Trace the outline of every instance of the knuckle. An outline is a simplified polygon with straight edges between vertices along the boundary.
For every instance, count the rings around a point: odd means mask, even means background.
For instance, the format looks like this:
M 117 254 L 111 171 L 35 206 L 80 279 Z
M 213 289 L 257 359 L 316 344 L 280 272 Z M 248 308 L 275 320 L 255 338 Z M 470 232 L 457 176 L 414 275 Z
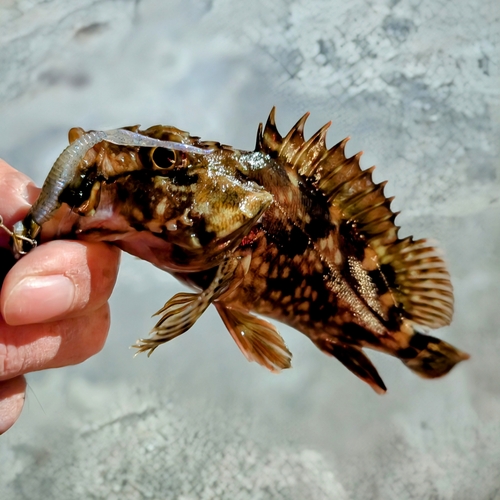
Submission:
M 8 342 L 0 342 L 0 380 L 10 378 L 20 374 L 24 373 L 25 359 L 24 360 L 23 350 L 12 344 Z
M 93 354 L 96 354 L 102 350 L 104 346 L 110 326 L 110 316 L 109 307 L 107 303 L 96 312 L 97 327 L 94 331 L 94 340 L 92 343 L 94 347 L 94 351 Z
M 72 325 L 72 334 L 67 336 L 65 350 L 72 352 L 67 354 L 67 364 L 77 364 L 82 362 L 101 351 L 105 343 L 110 324 L 108 303 L 89 314 L 76 320 Z M 74 340 L 77 335 L 79 340 Z M 75 344 L 78 348 L 74 349 Z

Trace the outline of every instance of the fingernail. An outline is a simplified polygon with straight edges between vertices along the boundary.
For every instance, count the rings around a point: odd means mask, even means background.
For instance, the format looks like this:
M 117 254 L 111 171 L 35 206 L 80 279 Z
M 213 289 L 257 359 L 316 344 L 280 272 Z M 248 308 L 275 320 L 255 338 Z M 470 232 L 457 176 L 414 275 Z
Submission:
M 46 321 L 64 314 L 69 310 L 73 302 L 75 291 L 73 282 L 67 277 L 60 275 L 55 275 L 51 276 L 46 276 L 28 277 L 21 280 L 12 290 L 6 299 L 3 312 L 4 319 L 9 325 L 32 324 Z

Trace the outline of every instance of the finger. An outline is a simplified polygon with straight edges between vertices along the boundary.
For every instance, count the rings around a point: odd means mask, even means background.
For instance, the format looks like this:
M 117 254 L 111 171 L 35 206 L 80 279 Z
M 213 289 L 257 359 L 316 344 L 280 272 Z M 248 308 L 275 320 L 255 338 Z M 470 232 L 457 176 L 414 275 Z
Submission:
M 109 328 L 109 308 L 107 303 L 99 309 L 85 316 L 58 321 L 42 325 L 25 325 L 12 327 L 0 321 L 0 381 L 8 379 L 30 372 L 76 364 L 84 361 L 101 350 L 105 342 Z
M 19 376 L 0 383 L 0 435 L 7 431 L 15 422 L 18 418 L 22 410 L 24 404 L 25 396 L 26 382 L 23 376 Z
M 9 272 L 5 278 L 0 297 L 0 309 L 5 321 L 11 325 L 21 325 L 32 324 L 81 315 L 100 307 L 107 302 L 115 283 L 118 269 L 120 251 L 116 247 L 103 243 L 92 243 L 60 240 L 46 243 L 34 249 L 16 264 Z
M 0 214 L 3 218 L 5 225 L 10 226 L 17 221 L 22 220 L 28 211 L 31 205 L 37 198 L 39 190 L 28 176 L 12 168 L 4 161 L 0 159 Z M 0 230 L 0 247 L 8 247 L 9 237 L 5 231 Z

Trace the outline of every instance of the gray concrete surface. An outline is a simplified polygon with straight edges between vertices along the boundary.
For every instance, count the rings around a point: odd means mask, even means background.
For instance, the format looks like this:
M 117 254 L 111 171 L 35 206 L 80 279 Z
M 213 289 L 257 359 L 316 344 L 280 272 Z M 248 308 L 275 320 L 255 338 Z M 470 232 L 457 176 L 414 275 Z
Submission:
M 0 3 L 0 156 L 41 182 L 66 142 L 67 130 L 73 126 L 96 129 L 136 124 L 169 123 L 201 137 L 252 149 L 258 122 L 265 120 L 272 105 L 277 105 L 278 128 L 285 132 L 305 110 L 311 111 L 309 134 L 331 119 L 330 145 L 350 134 L 349 153 L 364 149 L 363 166 L 377 165 L 376 180 L 389 179 L 388 195 L 395 195 L 402 233 L 437 239 L 447 255 L 456 292 L 456 313 L 452 326 L 436 333 L 473 355 L 442 380 L 424 381 L 409 373 L 399 361 L 377 354 L 371 355 L 390 390 L 381 398 L 294 330 L 279 327 L 294 355 L 294 368 L 276 377 L 244 359 L 212 309 L 191 331 L 147 357 L 133 358 L 128 346 L 152 327 L 150 315 L 181 287 L 171 277 L 140 261 L 125 256 L 112 303 L 112 329 L 104 351 L 80 366 L 29 375 L 28 399 L 20 422 L 0 439 L 0 498 L 5 499 L 79 498 L 134 499 L 500 499 L 500 230 L 499 186 L 500 110 L 500 5 L 497 1 L 365 0 L 230 1 L 80 0 L 6 0 Z

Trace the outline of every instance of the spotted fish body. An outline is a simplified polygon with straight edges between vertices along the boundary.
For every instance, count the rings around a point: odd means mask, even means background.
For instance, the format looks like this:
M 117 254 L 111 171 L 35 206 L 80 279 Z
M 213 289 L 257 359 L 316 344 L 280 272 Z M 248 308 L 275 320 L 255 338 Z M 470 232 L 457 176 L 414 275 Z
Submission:
M 328 124 L 306 141 L 303 134 L 307 114 L 283 138 L 276 129 L 273 110 L 265 127 L 259 127 L 254 153 L 199 140 L 173 127 L 156 126 L 138 133 L 154 138 L 205 148 L 206 154 L 100 143 L 87 152 L 72 183 L 64 189 L 58 201 L 72 206 L 71 216 L 57 216 L 42 229 L 42 235 L 108 241 L 137 256 L 151 262 L 197 289 L 199 293 L 177 293 L 158 313 L 160 317 L 149 338 L 138 341 L 138 350 L 152 352 L 157 346 L 187 331 L 212 302 L 245 357 L 275 371 L 290 367 L 291 356 L 275 326 L 254 314 L 265 316 L 287 324 L 307 335 L 322 351 L 333 356 L 380 394 L 387 389 L 363 349 L 375 349 L 398 357 L 417 374 L 432 378 L 446 374 L 456 363 L 469 357 L 466 353 L 422 332 L 450 324 L 453 310 L 453 292 L 446 266 L 436 250 L 424 240 L 399 239 L 390 202 L 383 193 L 385 183 L 375 184 L 372 180 L 372 169 L 360 170 L 359 154 L 347 159 L 344 150 L 347 139 L 327 150 L 325 140 Z M 70 140 L 82 136 L 83 130 L 72 129 Z M 23 226 L 34 225 L 28 214 Z

